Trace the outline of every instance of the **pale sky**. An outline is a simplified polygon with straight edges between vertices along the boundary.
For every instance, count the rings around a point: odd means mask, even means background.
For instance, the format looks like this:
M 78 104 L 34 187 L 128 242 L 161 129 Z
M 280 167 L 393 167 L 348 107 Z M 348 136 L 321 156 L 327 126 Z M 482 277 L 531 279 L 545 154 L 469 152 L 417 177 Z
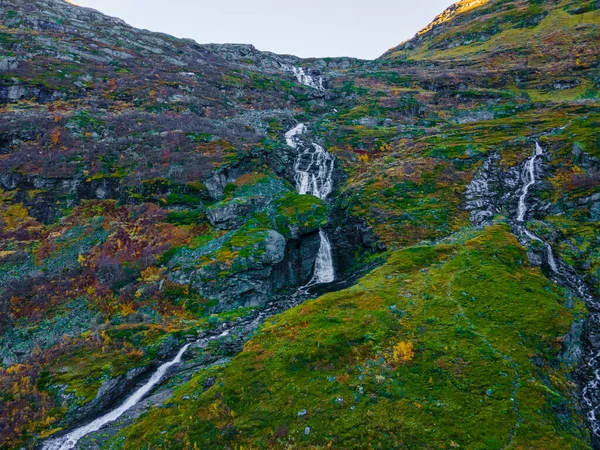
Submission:
M 108 15 L 120 17 L 133 26 L 166 33 L 179 37 L 191 38 L 200 43 L 249 43 L 262 50 L 305 57 L 344 56 L 373 59 L 412 36 L 452 3 L 452 0 L 306 0 L 294 2 L 287 0 L 73 0 L 80 5 L 94 8 Z

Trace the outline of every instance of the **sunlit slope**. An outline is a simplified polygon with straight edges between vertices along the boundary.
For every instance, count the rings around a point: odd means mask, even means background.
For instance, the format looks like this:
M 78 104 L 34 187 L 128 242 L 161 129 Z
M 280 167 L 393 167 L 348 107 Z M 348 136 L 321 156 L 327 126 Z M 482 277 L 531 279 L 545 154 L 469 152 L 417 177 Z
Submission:
M 452 14 L 442 14 L 414 38 L 387 52 L 382 58 L 388 60 L 414 59 L 457 60 L 467 60 L 471 63 L 477 62 L 500 68 L 517 65 L 538 66 L 552 65 L 560 69 L 594 67 L 598 63 L 597 58 L 600 48 L 599 30 L 600 14 L 598 2 L 564 0 L 558 1 L 493 0 L 476 2 L 460 2 L 461 8 L 450 9 Z

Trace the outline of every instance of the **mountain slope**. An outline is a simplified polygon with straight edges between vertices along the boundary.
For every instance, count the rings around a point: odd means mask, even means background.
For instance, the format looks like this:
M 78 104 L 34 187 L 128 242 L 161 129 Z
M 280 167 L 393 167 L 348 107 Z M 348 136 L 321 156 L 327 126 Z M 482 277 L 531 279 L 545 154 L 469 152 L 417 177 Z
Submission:
M 589 311 L 600 292 L 600 116 L 597 50 L 598 2 L 461 1 L 416 36 L 374 62 L 345 59 L 307 60 L 261 52 L 245 45 L 206 46 L 132 28 L 118 20 L 55 0 L 5 1 L 0 6 L 0 237 L 0 404 L 0 447 L 31 447 L 110 410 L 161 363 L 172 359 L 185 342 L 211 340 L 207 345 L 192 345 L 176 368 L 140 403 L 115 423 L 82 439 L 80 448 L 507 448 L 590 448 L 598 443 L 589 426 L 583 390 L 592 377 L 599 332 Z M 317 144 L 334 156 L 333 190 L 326 199 L 297 194 L 299 155 Z M 308 302 L 302 287 L 312 279 L 322 229 L 330 238 L 337 283 L 313 287 Z M 295 141 L 285 134 L 305 122 L 308 131 Z
M 556 366 L 558 346 L 555 337 L 566 333 L 582 305 L 570 310 L 561 305 L 565 295 L 537 270 L 522 264 L 524 251 L 503 226 L 497 226 L 433 246 L 410 247 L 392 254 L 385 265 L 348 290 L 326 295 L 287 312 L 268 324 L 222 372 L 215 372 L 219 382 L 205 393 L 202 380 L 215 375 L 214 370 L 197 374 L 191 383 L 177 391 L 165 410 L 153 411 L 112 441 L 117 448 L 144 448 L 160 446 L 171 448 L 281 448 L 487 448 L 588 448 L 565 380 L 569 365 Z
M 598 50 L 597 31 L 600 19 L 597 2 L 567 0 L 546 2 L 512 0 L 508 1 L 470 1 L 460 2 L 450 8 L 415 37 L 383 55 L 384 59 L 412 58 L 419 59 L 469 60 L 471 64 L 493 65 L 497 68 L 504 66 L 531 66 L 541 70 L 546 67 L 559 72 L 598 66 L 596 54 Z

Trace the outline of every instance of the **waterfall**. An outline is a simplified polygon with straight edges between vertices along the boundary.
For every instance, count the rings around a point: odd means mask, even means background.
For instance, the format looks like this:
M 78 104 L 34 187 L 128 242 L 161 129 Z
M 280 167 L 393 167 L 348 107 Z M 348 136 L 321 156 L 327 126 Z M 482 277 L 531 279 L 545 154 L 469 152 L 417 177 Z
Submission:
M 282 68 L 286 71 L 291 72 L 295 75 L 296 79 L 299 83 L 313 88 L 320 91 L 324 91 L 323 81 L 323 77 L 315 77 L 307 74 L 303 68 L 284 65 L 283 64 Z
M 331 246 L 328 238 L 325 232 L 321 229 L 319 232 L 321 242 L 315 263 L 314 273 L 309 285 L 334 282 L 335 276 L 332 258 Z
M 586 304 L 591 313 L 587 325 L 588 338 L 593 341 L 600 339 L 600 304 L 585 283 L 571 266 L 562 260 L 556 258 L 551 245 L 543 240 L 527 229 L 524 223 L 528 209 L 526 201 L 529 190 L 536 182 L 535 162 L 538 157 L 544 154 L 542 147 L 536 141 L 534 154 L 526 161 L 523 171 L 525 183 L 519 198 L 516 221 L 514 225 L 515 233 L 522 238 L 525 237 L 544 245 L 547 265 L 550 270 L 553 279 L 568 288 L 582 299 Z M 597 414 L 600 409 L 600 352 L 595 349 L 588 349 L 587 360 L 587 366 L 591 376 L 583 390 L 583 400 L 588 410 L 587 416 L 592 432 L 600 438 L 600 419 Z
M 519 199 L 518 207 L 517 220 L 519 222 L 523 222 L 525 218 L 527 211 L 526 200 L 530 187 L 534 185 L 536 181 L 535 176 L 535 162 L 538 156 L 543 155 L 543 150 L 537 141 L 536 143 L 534 155 L 528 159 L 525 165 L 524 173 L 528 178 L 528 182 L 524 185 L 522 193 Z
M 153 387 L 159 383 L 166 373 L 169 368 L 181 362 L 183 355 L 192 343 L 188 343 L 180 349 L 174 359 L 159 366 L 148 381 L 144 385 L 138 389 L 129 397 L 125 401 L 122 405 L 84 426 L 80 427 L 61 437 L 49 440 L 42 446 L 42 450 L 69 450 L 75 447 L 78 441 L 88 434 L 99 430 L 105 425 L 116 420 L 128 410 L 139 402 Z M 210 341 L 218 339 L 227 335 L 230 332 L 227 330 L 217 336 L 201 339 L 196 342 L 196 345 L 202 346 L 206 346 Z
M 304 147 L 297 157 L 294 169 L 296 173 L 295 179 L 298 192 L 302 195 L 309 194 L 324 199 L 329 195 L 332 190 L 332 177 L 334 162 L 333 157 L 318 144 L 312 142 L 312 146 L 308 146 Z
M 516 221 L 520 223 L 516 228 L 517 232 L 532 240 L 542 243 L 545 247 L 546 251 L 546 260 L 551 271 L 555 274 L 560 274 L 560 270 L 554 256 L 553 250 L 550 244 L 544 241 L 530 231 L 526 226 L 522 225 L 528 210 L 527 203 L 527 197 L 530 189 L 536 182 L 535 162 L 538 157 L 544 155 L 544 150 L 536 140 L 534 154 L 525 162 L 523 173 L 523 180 L 526 180 L 519 198 Z
M 333 186 L 334 157 L 321 146 L 315 143 L 308 145 L 302 141 L 301 136 L 308 130 L 304 124 L 299 124 L 285 134 L 286 143 L 291 147 L 297 150 L 298 154 L 294 166 L 296 187 L 300 195 L 312 195 L 324 200 L 331 193 Z M 308 286 L 324 283 L 329 283 L 335 280 L 335 274 L 332 255 L 331 244 L 325 231 L 321 229 L 319 233 L 320 237 L 320 246 L 316 257 L 313 276 Z

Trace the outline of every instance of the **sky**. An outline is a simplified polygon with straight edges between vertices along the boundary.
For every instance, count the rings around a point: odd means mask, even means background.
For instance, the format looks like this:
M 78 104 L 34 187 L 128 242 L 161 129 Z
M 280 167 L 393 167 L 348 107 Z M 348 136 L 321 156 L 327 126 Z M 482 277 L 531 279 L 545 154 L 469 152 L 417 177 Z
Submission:
M 369 59 L 374 59 L 389 49 L 410 38 L 453 2 L 452 0 L 300 0 L 296 2 L 283 0 L 73 0 L 81 6 L 91 7 L 109 15 L 119 17 L 135 27 L 158 31 L 184 38 L 191 38 L 200 43 L 241 43 L 252 44 L 261 50 L 304 57 L 347 56 Z

